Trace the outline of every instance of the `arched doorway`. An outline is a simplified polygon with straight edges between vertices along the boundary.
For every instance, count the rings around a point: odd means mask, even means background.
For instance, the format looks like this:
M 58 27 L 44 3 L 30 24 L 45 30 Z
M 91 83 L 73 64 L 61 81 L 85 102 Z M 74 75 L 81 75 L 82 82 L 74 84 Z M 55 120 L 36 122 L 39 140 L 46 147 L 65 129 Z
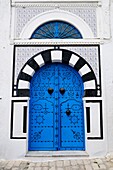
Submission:
M 77 71 L 68 65 L 64 64 L 56 63 L 50 63 L 52 64 L 47 64 L 41 67 L 39 71 L 35 72 L 31 80 L 30 87 L 30 94 L 29 125 L 29 129 L 28 150 L 81 150 L 85 150 L 84 117 L 83 101 L 82 100 L 84 90 L 83 83 L 82 79 Z

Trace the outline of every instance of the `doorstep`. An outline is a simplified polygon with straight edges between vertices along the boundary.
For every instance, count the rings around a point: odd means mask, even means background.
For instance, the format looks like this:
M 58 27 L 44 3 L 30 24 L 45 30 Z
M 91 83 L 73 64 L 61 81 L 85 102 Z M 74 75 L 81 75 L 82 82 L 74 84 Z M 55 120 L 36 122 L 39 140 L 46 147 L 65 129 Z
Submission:
M 85 151 L 28 151 L 26 155 L 26 157 L 89 157 L 88 153 Z

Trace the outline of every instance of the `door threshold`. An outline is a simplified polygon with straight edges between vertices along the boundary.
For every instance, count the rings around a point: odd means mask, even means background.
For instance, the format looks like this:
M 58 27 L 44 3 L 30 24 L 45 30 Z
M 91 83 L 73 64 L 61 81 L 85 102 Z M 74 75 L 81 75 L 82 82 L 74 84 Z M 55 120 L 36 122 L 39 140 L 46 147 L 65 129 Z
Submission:
M 26 157 L 89 157 L 88 153 L 85 151 L 28 151 L 26 155 Z

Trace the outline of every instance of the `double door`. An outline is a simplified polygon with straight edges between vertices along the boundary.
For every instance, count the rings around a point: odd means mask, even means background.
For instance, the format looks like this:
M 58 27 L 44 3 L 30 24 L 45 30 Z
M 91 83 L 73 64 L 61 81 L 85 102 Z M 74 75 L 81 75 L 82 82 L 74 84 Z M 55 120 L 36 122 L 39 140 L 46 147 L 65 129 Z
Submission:
M 29 150 L 35 151 L 40 150 L 44 151 L 51 150 L 85 150 L 84 124 L 84 120 L 83 103 L 82 99 L 83 95 L 83 83 L 81 78 L 77 71 L 71 67 L 64 64 L 56 63 L 54 64 L 49 64 L 44 66 L 40 68 L 40 70 L 35 73 L 31 81 L 30 87 L 29 118 L 29 133 L 28 142 Z

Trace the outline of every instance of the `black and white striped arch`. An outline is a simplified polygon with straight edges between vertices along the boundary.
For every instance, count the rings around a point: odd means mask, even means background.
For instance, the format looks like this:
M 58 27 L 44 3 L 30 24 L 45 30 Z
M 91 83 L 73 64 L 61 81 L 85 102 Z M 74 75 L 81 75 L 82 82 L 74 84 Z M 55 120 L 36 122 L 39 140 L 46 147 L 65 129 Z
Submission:
M 81 76 L 84 83 L 84 95 L 88 97 L 95 96 L 97 96 L 97 83 L 95 75 L 91 67 L 82 57 L 77 54 L 67 50 L 62 49 L 58 50 L 60 49 L 55 50 L 51 49 L 52 50 L 47 50 L 37 54 L 27 61 L 27 62 L 21 70 L 18 77 L 17 84 L 17 96 L 22 97 L 29 96 L 30 82 L 34 73 L 38 70 L 44 65 L 50 63 L 58 62 L 67 64 L 73 67 Z

